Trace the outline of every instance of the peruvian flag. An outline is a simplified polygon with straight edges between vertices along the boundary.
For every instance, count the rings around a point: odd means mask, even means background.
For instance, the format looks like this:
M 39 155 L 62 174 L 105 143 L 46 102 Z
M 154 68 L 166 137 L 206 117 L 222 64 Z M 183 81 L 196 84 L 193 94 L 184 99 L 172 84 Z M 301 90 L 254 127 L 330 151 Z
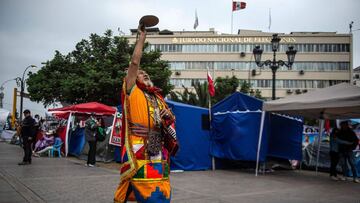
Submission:
M 244 2 L 239 2 L 233 1 L 232 4 L 232 11 L 236 11 L 241 9 L 245 9 L 246 7 L 246 3 Z
M 330 132 L 330 128 L 331 128 L 330 124 L 330 120 L 326 119 L 325 122 L 324 126 L 325 130 L 329 135 Z
M 207 74 L 208 86 L 208 90 L 211 97 L 212 95 L 212 98 L 215 94 L 215 89 L 213 80 L 209 72 L 209 71 L 208 69 Z

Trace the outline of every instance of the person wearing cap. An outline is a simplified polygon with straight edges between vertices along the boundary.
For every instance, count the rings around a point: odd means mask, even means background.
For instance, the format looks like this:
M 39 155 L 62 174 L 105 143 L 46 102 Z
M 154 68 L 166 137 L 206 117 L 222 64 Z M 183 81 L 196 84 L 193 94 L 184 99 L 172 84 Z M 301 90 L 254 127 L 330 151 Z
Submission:
M 24 154 L 23 161 L 17 164 L 22 165 L 26 165 L 31 164 L 32 151 L 31 147 L 33 142 L 35 138 L 35 127 L 34 129 L 35 124 L 35 120 L 32 118 L 30 110 L 27 109 L 23 111 L 23 113 L 25 118 L 23 120 L 21 124 L 21 135 L 24 152 Z
M 359 143 L 359 141 L 355 133 L 349 126 L 349 125 L 348 121 L 342 121 L 340 124 L 340 130 L 338 133 L 338 138 L 349 143 L 350 144 L 339 143 L 339 146 L 338 146 L 340 158 L 344 159 L 343 160 L 342 171 L 345 178 L 347 175 L 348 164 L 350 165 L 353 177 L 353 181 L 356 183 L 360 183 L 359 179 L 357 179 L 357 173 L 354 162 L 354 155 L 353 150 L 355 150 Z
M 166 129 L 174 123 L 175 117 L 169 109 L 160 93 L 160 89 L 154 86 L 148 74 L 139 68 L 144 44 L 146 36 L 146 32 L 144 26 L 140 24 L 138 28 L 139 39 L 136 43 L 127 74 L 123 82 L 122 99 L 123 115 L 121 149 L 120 183 L 115 193 L 114 202 L 124 202 L 129 201 L 162 203 L 163 202 L 170 202 L 171 196 L 171 189 L 169 177 L 170 168 L 169 163 L 171 150 L 167 149 L 164 143 L 168 140 L 162 129 Z
M 39 151 L 43 150 L 45 148 L 54 144 L 54 135 L 56 134 L 55 130 L 50 130 L 48 131 L 47 131 L 43 134 L 42 138 L 37 141 L 33 150 L 33 155 L 35 156 L 39 156 Z

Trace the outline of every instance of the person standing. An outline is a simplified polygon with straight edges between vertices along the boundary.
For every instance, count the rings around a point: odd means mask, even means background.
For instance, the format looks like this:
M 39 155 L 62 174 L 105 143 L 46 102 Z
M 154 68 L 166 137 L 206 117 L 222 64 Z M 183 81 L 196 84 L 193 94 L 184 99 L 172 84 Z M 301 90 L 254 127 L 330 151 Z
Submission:
M 34 141 L 35 137 L 35 120 L 31 117 L 31 113 L 30 110 L 27 109 L 23 111 L 23 113 L 25 118 L 23 120 L 21 124 L 21 136 L 23 145 L 24 153 L 23 161 L 17 164 L 20 165 L 26 165 L 31 164 L 32 150 L 31 145 L 32 147 L 32 142 Z
M 121 154 L 120 183 L 115 193 L 114 202 L 124 202 L 129 201 L 162 203 L 163 202 L 170 202 L 171 196 L 171 189 L 169 177 L 169 163 L 170 155 L 173 151 L 164 144 L 170 139 L 176 143 L 175 136 L 169 137 L 168 131 L 165 132 L 164 129 L 169 129 L 176 119 L 167 106 L 160 94 L 160 89 L 154 86 L 148 74 L 139 67 L 146 35 L 145 26 L 139 25 L 138 30 L 139 38 L 136 43 L 127 74 L 124 80 L 122 93 L 123 121 L 122 127 Z
M 338 180 L 337 174 L 336 167 L 339 161 L 339 158 L 338 145 L 336 141 L 337 135 L 339 131 L 339 129 L 335 127 L 330 134 L 330 163 L 331 161 L 330 170 L 330 178 L 333 180 Z
M 106 138 L 106 132 L 104 119 L 101 116 L 98 120 L 98 124 L 99 124 L 97 132 L 97 137 L 96 137 L 98 142 L 101 142 L 105 140 Z
M 358 146 L 359 142 L 359 141 L 355 133 L 349 126 L 349 125 L 348 121 L 342 121 L 340 124 L 340 130 L 338 134 L 338 138 L 350 144 L 343 143 L 339 143 L 339 152 L 340 156 L 343 160 L 342 170 L 343 172 L 344 177 L 346 177 L 347 169 L 348 169 L 347 165 L 349 164 L 352 172 L 353 177 L 353 181 L 356 183 L 360 183 L 360 182 L 357 178 L 357 173 L 354 162 L 354 155 L 353 150 Z
M 98 126 L 100 126 L 99 122 L 96 119 L 94 115 L 96 114 L 92 113 L 85 123 L 85 138 L 89 145 L 88 157 L 86 166 L 93 167 L 95 166 L 96 160 L 96 150 L 97 140 L 96 138 L 98 130 Z

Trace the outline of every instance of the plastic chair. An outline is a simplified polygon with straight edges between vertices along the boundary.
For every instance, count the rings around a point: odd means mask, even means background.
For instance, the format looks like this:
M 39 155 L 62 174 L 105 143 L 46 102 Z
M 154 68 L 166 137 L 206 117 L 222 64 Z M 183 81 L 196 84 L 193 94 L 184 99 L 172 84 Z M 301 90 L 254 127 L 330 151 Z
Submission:
M 61 147 L 63 143 L 60 139 L 55 139 L 55 142 L 51 149 L 50 148 L 51 153 L 51 157 L 54 157 L 54 151 L 57 152 L 59 157 L 61 157 Z

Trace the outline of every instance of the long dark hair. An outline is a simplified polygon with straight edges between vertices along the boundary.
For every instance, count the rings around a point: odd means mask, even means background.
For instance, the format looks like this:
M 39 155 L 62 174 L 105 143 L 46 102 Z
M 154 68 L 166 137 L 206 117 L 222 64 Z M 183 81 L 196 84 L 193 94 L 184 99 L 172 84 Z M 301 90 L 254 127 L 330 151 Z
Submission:
M 100 123 L 100 127 L 105 128 L 105 122 L 103 118 L 104 117 L 99 117 L 98 119 Z

